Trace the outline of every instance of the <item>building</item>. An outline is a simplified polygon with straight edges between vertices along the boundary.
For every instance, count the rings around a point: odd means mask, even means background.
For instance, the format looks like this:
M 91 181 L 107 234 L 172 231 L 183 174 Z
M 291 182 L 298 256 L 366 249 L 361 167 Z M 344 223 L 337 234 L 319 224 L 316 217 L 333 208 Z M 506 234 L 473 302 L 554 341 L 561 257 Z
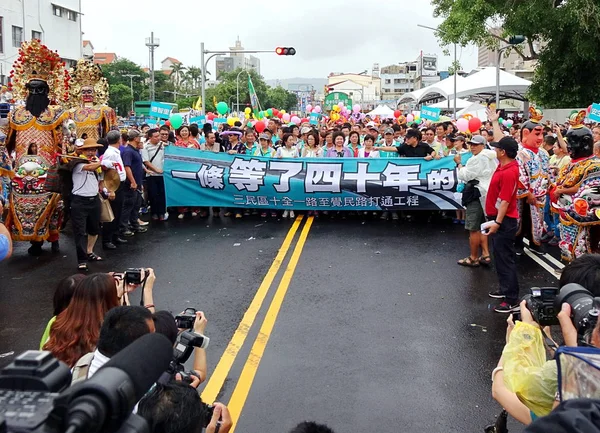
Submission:
M 437 54 L 424 54 L 422 51 L 417 58 L 416 62 L 417 66 L 415 89 L 419 89 L 427 87 L 435 83 L 440 81 L 437 64 L 438 64 Z
M 18 51 L 22 42 L 34 38 L 39 39 L 52 50 L 56 50 L 66 63 L 67 68 L 75 64 L 82 55 L 82 38 L 81 23 L 80 0 L 62 0 L 57 4 L 45 1 L 3 0 L 0 3 L 0 82 L 6 84 L 13 64 L 18 55 Z
M 170 71 L 172 66 L 176 64 L 178 65 L 182 65 L 182 62 L 175 58 L 171 57 L 168 57 L 161 61 L 161 70 L 166 71 Z
M 218 80 L 222 73 L 229 72 L 239 69 L 253 70 L 260 74 L 260 59 L 254 56 L 247 56 L 243 53 L 236 52 L 238 51 L 243 51 L 244 49 L 238 36 L 234 46 L 229 48 L 231 52 L 228 56 L 216 56 L 216 79 Z
M 381 97 L 387 99 L 398 99 L 402 94 L 410 92 L 416 89 L 417 67 L 417 62 L 405 62 L 398 64 L 385 66 L 380 69 L 381 89 Z
M 505 50 L 500 59 L 500 68 L 510 72 L 522 78 L 532 80 L 537 61 L 533 60 L 526 61 L 514 50 Z M 491 49 L 484 45 L 478 45 L 478 67 L 481 68 L 492 66 L 496 66 L 497 62 L 497 50 Z M 528 44 L 524 44 L 523 49 L 523 53 L 526 57 L 531 55 L 531 50 Z M 489 31 L 499 36 L 502 32 L 502 28 L 494 28 Z M 540 47 L 539 42 L 534 42 L 534 50 L 539 53 Z
M 94 48 L 92 43 L 88 40 L 84 40 L 83 42 L 82 49 L 82 57 L 88 60 L 93 60 L 94 56 Z
M 359 104 L 380 100 L 381 96 L 381 78 L 367 75 L 366 71 L 360 74 L 350 73 L 331 73 L 328 78 L 328 87 L 331 91 L 346 93 L 352 101 Z
M 117 61 L 117 57 L 116 53 L 94 53 L 93 58 L 93 62 L 96 64 L 100 64 L 100 65 L 113 63 Z

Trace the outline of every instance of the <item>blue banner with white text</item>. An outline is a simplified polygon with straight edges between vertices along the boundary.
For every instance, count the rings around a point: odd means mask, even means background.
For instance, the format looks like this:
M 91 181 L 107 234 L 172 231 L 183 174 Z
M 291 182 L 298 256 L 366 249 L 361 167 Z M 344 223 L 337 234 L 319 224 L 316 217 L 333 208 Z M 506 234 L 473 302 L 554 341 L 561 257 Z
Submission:
M 463 209 L 455 193 L 457 185 L 456 165 L 452 157 L 446 157 L 438 160 L 426 161 L 422 158 L 400 158 L 388 159 L 366 158 L 299 158 L 281 159 L 212 152 L 168 146 L 165 153 L 164 176 L 168 207 L 211 206 L 241 208 L 372 211 L 402 209 L 443 210 Z M 470 154 L 464 154 L 463 163 L 467 160 Z

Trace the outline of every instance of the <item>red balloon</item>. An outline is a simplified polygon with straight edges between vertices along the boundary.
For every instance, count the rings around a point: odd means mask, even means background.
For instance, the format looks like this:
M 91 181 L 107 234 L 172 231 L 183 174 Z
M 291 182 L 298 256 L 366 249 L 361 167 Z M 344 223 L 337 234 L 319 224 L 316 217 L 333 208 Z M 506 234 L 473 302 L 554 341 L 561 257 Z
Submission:
M 212 113 L 210 111 L 207 115 L 207 119 L 213 121 L 216 116 Z
M 394 113 L 394 117 L 397 118 L 401 115 L 401 111 L 399 110 L 395 110 Z
M 589 114 L 590 113 L 592 109 L 592 105 L 589 105 L 587 109 L 587 113 Z
M 481 127 L 482 123 L 480 119 L 474 117 L 470 119 L 468 124 L 469 130 L 472 133 L 478 132 Z
M 171 125 L 170 121 L 168 119 L 165 123 L 165 125 L 170 127 Z
M 308 123 L 309 121 L 309 119 L 307 118 L 302 118 L 301 121 L 301 123 Z
M 264 122 L 259 121 L 254 125 L 254 129 L 259 133 L 262 133 L 265 129 L 266 127 Z
M 279 111 L 276 115 L 280 120 L 283 116 L 284 115 L 280 112 Z
M 279 114 L 279 110 L 278 110 L 274 108 L 272 109 L 273 115 L 278 116 Z

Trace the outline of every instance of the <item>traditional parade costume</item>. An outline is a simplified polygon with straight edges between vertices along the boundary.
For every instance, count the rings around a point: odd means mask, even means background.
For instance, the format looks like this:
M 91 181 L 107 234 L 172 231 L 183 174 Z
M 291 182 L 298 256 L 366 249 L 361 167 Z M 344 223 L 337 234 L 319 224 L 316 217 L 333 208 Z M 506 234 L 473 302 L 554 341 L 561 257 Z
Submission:
M 98 139 L 105 136 L 111 128 L 117 122 L 115 111 L 107 105 L 109 97 L 109 86 L 107 80 L 103 77 L 100 66 L 81 58 L 70 72 L 71 78 L 69 93 L 69 115 L 76 125 L 77 138 L 81 138 L 83 134 L 87 134 L 87 138 Z
M 6 225 L 15 241 L 31 241 L 30 254 L 39 255 L 43 241 L 47 240 L 53 243 L 53 252 L 58 250 L 59 227 L 62 214 L 62 202 L 59 194 L 46 191 L 44 186 L 48 169 L 53 166 L 63 143 L 63 123 L 69 116 L 59 104 L 67 100 L 69 76 L 58 53 L 50 50 L 37 39 L 23 43 L 11 74 L 12 88 L 15 101 L 25 101 L 25 105 L 19 105 L 10 113 L 6 143 L 6 148 L 9 154 L 15 151 L 14 165 L 15 169 L 11 174 L 11 193 Z M 38 148 L 35 154 L 28 154 L 33 144 Z

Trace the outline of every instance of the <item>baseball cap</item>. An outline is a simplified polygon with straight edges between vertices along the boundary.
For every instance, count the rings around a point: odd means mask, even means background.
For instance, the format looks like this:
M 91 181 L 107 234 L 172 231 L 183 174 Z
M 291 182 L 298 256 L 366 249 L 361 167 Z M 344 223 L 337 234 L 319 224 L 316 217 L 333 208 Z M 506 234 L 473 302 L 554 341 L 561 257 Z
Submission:
M 270 138 L 268 134 L 264 133 L 260 133 L 259 136 L 259 140 L 262 139 L 266 140 L 270 140 Z
M 512 137 L 503 137 L 503 138 L 498 141 L 499 142 L 493 142 L 489 144 L 493 147 L 494 147 L 507 151 L 511 151 L 516 154 L 518 151 L 518 144 L 516 140 Z
M 394 130 L 391 128 L 386 128 L 384 132 L 384 135 L 392 134 L 392 135 L 394 134 Z
M 455 141 L 461 141 L 465 142 L 466 141 L 466 137 L 462 134 L 456 134 L 455 139 Z
M 456 138 L 455 134 L 450 133 L 452 134 L 448 134 L 444 137 L 447 139 L 452 140 L 450 141 L 455 141 L 456 139 Z
M 474 135 L 468 142 L 469 144 L 480 145 L 485 145 L 487 140 L 481 135 Z
M 366 127 L 371 128 L 371 127 L 375 127 L 375 122 L 371 121 L 369 121 L 366 125 Z
M 302 127 L 300 133 L 301 131 L 301 135 L 309 133 L 311 130 L 311 128 L 304 126 L 306 127 Z

